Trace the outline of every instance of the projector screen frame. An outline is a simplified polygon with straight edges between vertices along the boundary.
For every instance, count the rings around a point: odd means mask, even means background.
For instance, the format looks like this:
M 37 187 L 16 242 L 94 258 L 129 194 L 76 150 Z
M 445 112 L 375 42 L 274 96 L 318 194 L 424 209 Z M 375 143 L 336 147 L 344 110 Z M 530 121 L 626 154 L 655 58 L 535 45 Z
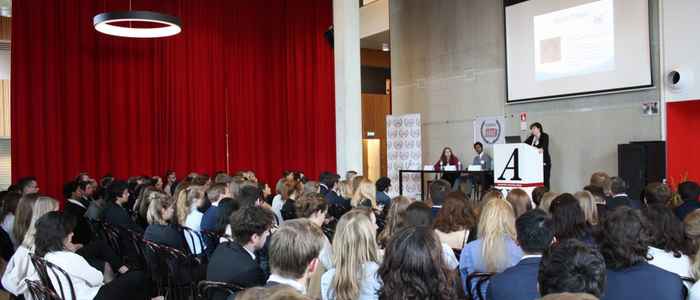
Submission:
M 505 82 L 506 104 L 519 104 L 523 103 L 551 101 L 584 97 L 591 96 L 622 93 L 655 89 L 656 85 L 654 70 L 654 63 L 653 32 L 654 28 L 652 6 L 653 4 L 651 0 L 647 0 L 648 8 L 647 12 L 648 16 L 648 30 L 649 64 L 650 84 L 620 88 L 581 92 L 529 98 L 514 100 L 510 100 L 508 81 L 508 40 L 507 36 L 508 32 L 506 14 L 506 8 L 510 6 L 533 0 L 503 0 L 503 26 L 504 48 Z

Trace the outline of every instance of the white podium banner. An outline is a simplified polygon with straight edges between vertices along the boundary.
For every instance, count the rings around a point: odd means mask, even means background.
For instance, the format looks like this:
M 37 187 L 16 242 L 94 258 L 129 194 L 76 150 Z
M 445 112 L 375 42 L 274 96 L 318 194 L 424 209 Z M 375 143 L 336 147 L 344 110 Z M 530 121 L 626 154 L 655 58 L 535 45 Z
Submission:
M 422 166 L 421 122 L 420 114 L 411 114 L 398 116 L 387 115 L 386 119 L 387 125 L 387 156 L 388 176 L 392 182 L 389 194 L 391 197 L 399 195 L 399 170 L 421 170 Z M 403 195 L 409 197 L 418 197 L 420 194 L 420 174 L 414 173 L 408 173 L 403 175 Z
M 495 186 L 505 188 L 532 188 L 540 186 L 544 186 L 543 154 L 536 148 L 529 145 L 520 143 L 521 144 L 498 144 L 494 146 L 494 172 Z

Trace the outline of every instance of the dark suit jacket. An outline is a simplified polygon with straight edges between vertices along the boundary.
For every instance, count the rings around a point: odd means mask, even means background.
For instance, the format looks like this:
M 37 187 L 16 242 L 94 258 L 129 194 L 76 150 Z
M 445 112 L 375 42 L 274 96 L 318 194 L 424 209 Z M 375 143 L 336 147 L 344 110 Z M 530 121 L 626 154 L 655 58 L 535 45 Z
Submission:
M 535 136 L 531 135 L 526 139 L 524 143 L 531 145 L 537 148 L 543 149 L 543 162 L 548 165 L 552 164 L 551 163 L 551 158 L 548 147 L 549 143 L 549 139 L 548 134 L 542 132 L 539 139 L 538 145 L 532 145 L 534 137 Z
M 642 300 L 680 300 L 684 299 L 684 289 L 683 284 L 679 276 L 644 262 L 625 269 L 617 270 L 608 269 L 606 288 L 601 300 L 625 300 L 629 299 Z
M 227 242 L 218 245 L 211 257 L 207 269 L 207 280 L 221 282 L 232 283 L 240 286 L 246 288 L 265 285 L 268 276 L 266 275 L 257 261 L 252 259 L 248 252 L 239 244 L 235 242 Z M 226 299 L 225 293 L 214 293 L 212 299 L 217 300 Z
M 103 221 L 110 224 L 119 226 L 124 228 L 133 230 L 137 232 L 143 232 L 143 228 L 137 225 L 130 217 L 126 209 L 120 206 L 113 202 L 108 202 L 105 207 L 103 211 Z
M 71 242 L 78 244 L 88 244 L 92 239 L 92 232 L 89 224 L 85 214 L 87 212 L 87 208 L 83 208 L 83 207 L 74 203 L 67 201 L 64 209 L 64 213 L 71 216 L 75 218 L 76 224 L 74 231 L 74 235 Z
M 391 199 L 385 192 L 379 191 L 377 192 L 376 193 L 376 199 L 378 204 L 381 204 L 385 206 L 389 206 L 391 202 Z
M 151 224 L 145 230 L 143 238 L 146 240 L 171 247 L 182 251 L 186 253 L 189 251 L 186 242 L 184 238 L 184 233 L 180 231 L 173 225 L 169 225 Z
M 338 205 L 346 209 L 350 209 L 351 207 L 350 201 L 347 199 L 345 199 L 340 196 L 334 191 L 328 191 L 324 196 L 330 206 L 331 205 L 333 204 Z
M 517 264 L 490 278 L 490 282 L 487 291 L 487 300 L 494 300 L 507 299 L 512 300 L 531 300 L 540 298 L 537 285 L 538 283 L 538 274 L 541 258 L 537 257 L 533 257 L 522 260 Z
M 611 211 L 620 206 L 626 205 L 634 209 L 639 209 L 641 208 L 641 204 L 639 200 L 632 199 L 627 196 L 617 196 L 619 197 L 615 197 L 609 198 L 606 202 L 606 207 L 608 211 Z
M 684 203 L 677 208 L 675 209 L 675 213 L 678 218 L 682 221 L 684 220 L 686 216 L 692 212 L 697 209 L 700 209 L 700 202 L 693 200 L 685 200 Z

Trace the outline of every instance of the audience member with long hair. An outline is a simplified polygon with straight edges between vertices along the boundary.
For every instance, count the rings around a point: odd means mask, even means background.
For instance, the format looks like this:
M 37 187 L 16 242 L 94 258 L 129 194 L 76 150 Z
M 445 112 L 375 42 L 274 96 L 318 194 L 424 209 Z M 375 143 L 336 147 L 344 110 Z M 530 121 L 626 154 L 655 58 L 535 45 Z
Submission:
M 447 195 L 441 208 L 438 213 L 434 222 L 434 227 L 435 231 L 442 243 L 445 243 L 457 253 L 460 253 L 462 249 L 467 242 L 470 230 L 477 224 L 467 201 L 467 197 L 462 192 L 452 192 Z
M 520 189 L 513 189 L 507 194 L 506 200 L 510 203 L 514 210 L 516 220 L 520 215 L 521 215 L 528 211 L 532 209 L 532 205 L 531 200 L 528 194 L 524 191 Z
M 607 288 L 603 299 L 644 299 L 677 300 L 684 299 L 684 289 L 680 276 L 647 263 L 648 251 L 651 239 L 648 225 L 641 211 L 625 206 L 621 206 L 612 211 L 602 222 L 598 243 L 600 251 L 604 257 L 607 268 Z
M 24 194 L 20 199 L 17 206 L 12 232 L 10 233 L 13 240 L 16 245 L 22 242 L 31 222 L 32 218 L 32 213 L 34 205 L 39 195 L 35 193 L 30 194 Z
M 377 208 L 376 193 L 376 187 L 374 183 L 370 180 L 362 177 L 357 188 L 353 196 L 351 202 L 352 207 L 362 207 L 374 209 Z
M 177 249 L 187 253 L 187 249 L 183 234 L 176 228 L 172 222 L 174 215 L 174 204 L 171 198 L 165 194 L 159 192 L 151 195 L 150 203 L 147 216 L 149 224 L 144 233 L 143 239 L 150 241 Z
M 70 243 L 73 223 L 60 212 L 49 212 L 37 220 L 36 225 L 35 248 L 35 255 L 41 257 L 63 269 L 68 275 L 72 284 L 68 284 L 68 279 L 61 276 L 55 277 L 49 276 L 54 287 L 62 287 L 65 295 L 72 295 L 69 285 L 74 288 L 76 299 L 115 299 L 148 299 L 150 294 L 150 287 L 143 273 L 135 271 L 125 274 L 107 284 L 103 284 L 103 277 L 102 273 L 90 266 L 84 258 L 74 253 L 74 246 Z
M 355 209 L 342 216 L 338 223 L 333 242 L 332 268 L 325 273 L 321 280 L 321 295 L 324 300 L 337 299 L 335 300 L 377 299 L 377 293 L 381 285 L 377 275 L 380 260 L 376 240 L 376 226 L 372 220 L 374 216 L 369 209 Z
M 399 227 L 399 223 L 401 220 L 401 215 L 408 207 L 413 201 L 407 197 L 401 196 L 393 198 L 389 207 L 388 212 L 385 219 L 385 225 L 383 229 L 378 236 L 378 243 L 383 250 L 385 248 L 389 240 L 397 230 Z
M 299 181 L 295 179 L 291 179 L 293 180 L 288 180 L 284 183 L 282 197 L 282 203 L 273 203 L 272 207 L 274 212 L 280 216 L 282 220 L 288 220 L 292 219 L 297 218 L 294 203 L 296 199 L 300 197 L 303 193 L 303 184 Z M 279 214 L 277 211 L 277 207 L 279 207 Z
M 658 202 L 645 207 L 642 211 L 649 225 L 649 230 L 651 238 L 647 256 L 649 263 L 663 269 L 676 274 L 681 277 L 691 278 L 691 261 L 689 257 L 693 257 L 695 253 L 692 245 L 692 241 L 686 237 L 682 223 L 674 214 L 671 208 L 667 207 L 662 203 Z
M 580 191 L 576 193 L 575 192 L 574 196 L 578 201 L 580 206 L 584 213 L 586 222 L 592 226 L 598 225 L 599 221 L 598 210 L 595 196 L 591 192 L 587 191 Z
M 409 226 L 398 231 L 390 240 L 387 246 L 384 258 L 378 272 L 383 284 L 379 292 L 379 298 L 389 300 L 413 300 L 432 299 L 437 300 L 458 299 L 456 290 L 454 273 L 446 266 L 440 250 L 440 240 L 430 227 L 422 226 Z
M 540 209 L 544 211 L 549 214 L 550 210 L 549 209 L 551 204 L 553 200 L 559 196 L 559 194 L 557 193 L 551 192 L 547 192 L 543 194 L 541 201 L 538 207 L 538 209 Z
M 22 196 L 18 193 L 13 192 L 9 191 L 5 191 L 3 195 L 1 200 L 2 204 L 2 209 L 0 213 L 0 220 L 2 229 L 8 234 L 12 241 L 14 245 L 18 244 L 14 237 L 13 232 L 14 224 L 16 215 L 16 211 L 19 203 Z
M 412 202 L 400 216 L 399 228 L 410 227 L 424 226 L 433 228 L 434 218 L 432 210 L 428 205 L 423 202 Z M 445 264 L 449 270 L 456 270 L 459 265 L 458 259 L 455 253 L 447 243 L 441 241 L 440 244 Z
M 467 287 L 465 280 L 469 274 L 474 272 L 493 273 L 498 273 L 516 264 L 524 254 L 516 242 L 516 235 L 514 211 L 511 205 L 507 201 L 497 198 L 491 198 L 485 204 L 482 210 L 478 225 L 478 239 L 467 244 L 461 253 L 459 265 L 464 290 L 470 289 L 475 292 L 475 286 Z M 485 294 L 488 285 L 483 283 L 480 293 Z
M 594 245 L 591 226 L 587 222 L 578 200 L 572 195 L 568 193 L 565 193 L 560 195 L 552 201 L 550 208 L 550 215 L 552 216 L 554 232 L 558 240 L 577 239 L 590 245 Z

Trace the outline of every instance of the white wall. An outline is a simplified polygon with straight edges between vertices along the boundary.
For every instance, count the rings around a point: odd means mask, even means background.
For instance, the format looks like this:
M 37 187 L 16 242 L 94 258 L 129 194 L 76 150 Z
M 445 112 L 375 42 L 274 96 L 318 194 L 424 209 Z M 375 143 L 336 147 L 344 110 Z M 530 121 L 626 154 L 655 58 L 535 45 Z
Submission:
M 665 74 L 673 70 L 681 70 L 681 74 L 682 78 L 689 78 L 683 75 L 689 75 L 695 78 L 692 82 L 686 82 L 681 89 L 675 90 L 667 86 L 665 98 L 668 101 L 676 101 L 700 99 L 700 37 L 698 33 L 700 29 L 700 0 L 661 0 L 662 18 L 661 22 L 663 29 L 663 54 Z
M 360 38 L 363 38 L 389 30 L 389 0 L 378 0 L 360 8 Z M 349 0 L 345 0 L 348 1 L 353 1 Z

